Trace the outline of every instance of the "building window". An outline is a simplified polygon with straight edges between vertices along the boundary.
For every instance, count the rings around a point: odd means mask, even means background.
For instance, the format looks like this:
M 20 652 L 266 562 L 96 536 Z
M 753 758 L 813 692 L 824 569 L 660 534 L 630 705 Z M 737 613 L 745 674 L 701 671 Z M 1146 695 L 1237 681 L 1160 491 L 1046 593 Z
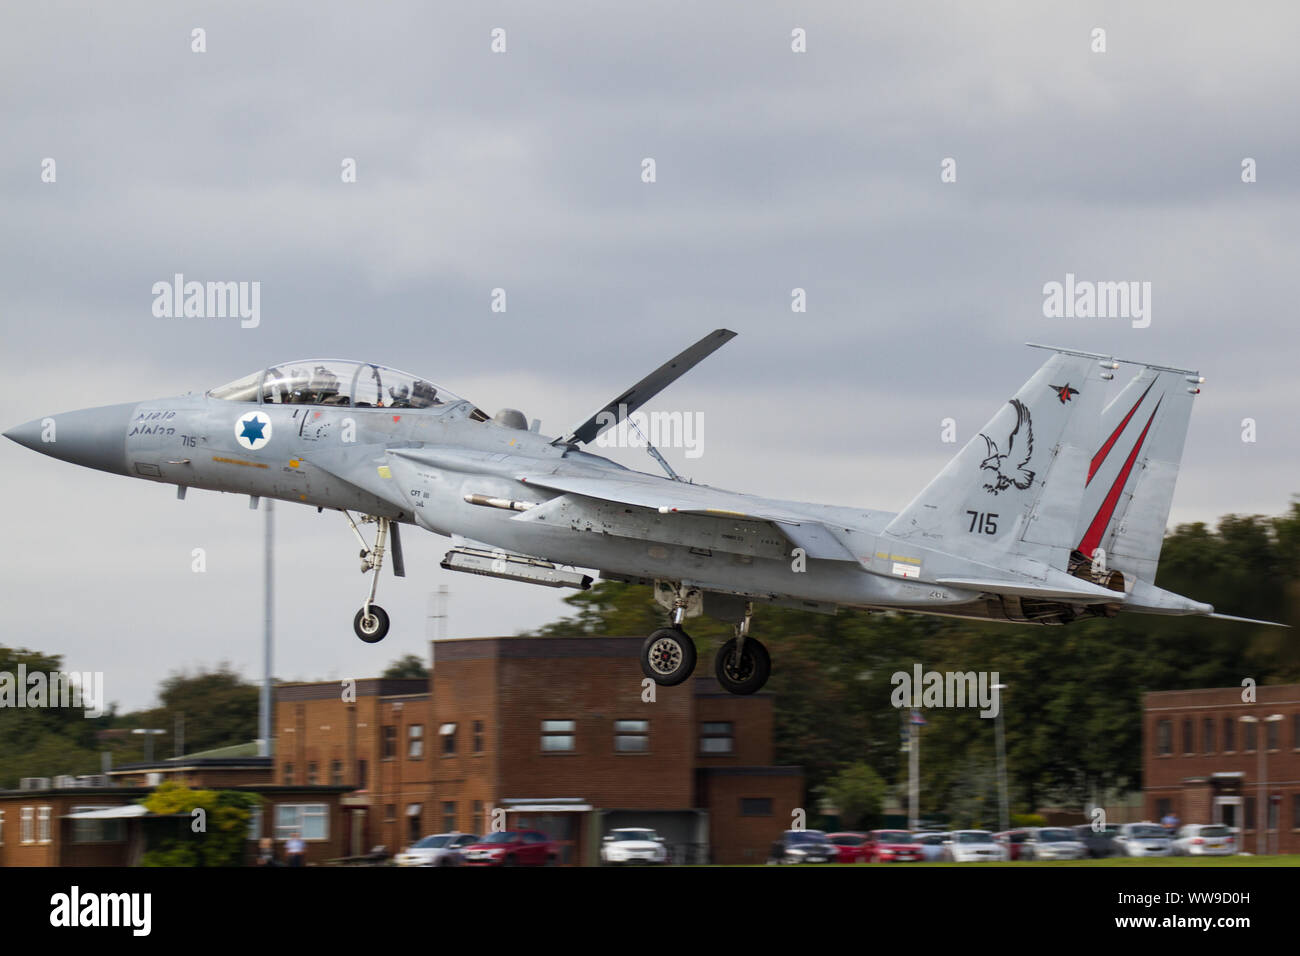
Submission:
M 308 763 L 308 770 L 307 781 L 308 785 L 314 786 L 318 784 L 318 765 L 314 760 Z
M 772 816 L 772 798 L 740 798 L 740 816 Z
M 24 844 L 30 844 L 34 842 L 34 808 L 30 807 L 21 807 L 20 830 L 20 842 Z
M 396 820 L 396 804 L 385 804 L 385 822 L 390 823 Z
M 1292 794 L 1293 820 L 1292 829 L 1300 829 L 1300 794 Z
M 1252 795 L 1245 798 L 1244 817 L 1244 828 L 1248 830 L 1254 829 L 1255 825 L 1255 819 L 1256 799 Z
M 473 815 L 471 821 L 471 829 L 474 833 L 478 833 L 486 829 L 485 822 L 483 818 L 483 801 L 475 800 L 472 805 L 473 809 Z M 1300 808 L 1300 797 L 1297 797 L 1297 804 Z M 1300 812 L 1299 808 L 1297 812 Z
M 734 752 L 734 734 L 732 722 L 705 722 L 701 724 L 699 746 L 700 754 L 730 754 Z
M 382 729 L 383 733 L 382 740 L 382 759 L 393 759 L 396 755 L 397 727 L 394 725 L 384 725 Z
M 456 802 L 452 801 L 446 801 L 442 803 L 443 828 L 443 832 L 455 832 L 457 823 Z
M 262 806 L 259 804 L 254 806 L 250 810 L 250 815 L 247 839 L 252 840 L 257 840 L 261 837 L 262 831 L 262 823 L 263 817 Z
M 1257 722 L 1247 722 L 1244 726 L 1244 751 L 1253 753 L 1256 749 L 1257 737 Z
M 615 740 L 615 752 L 637 753 L 648 752 L 648 746 L 649 720 L 616 720 L 614 724 Z
M 3 809 L 0 809 L 0 846 L 3 846 L 4 842 L 3 837 L 4 811 Z
M 1279 732 L 1281 721 L 1269 721 L 1265 723 L 1265 734 L 1266 746 L 1269 751 L 1279 750 L 1280 736 Z
M 1213 754 L 1215 751 L 1215 723 L 1213 718 L 1205 718 L 1203 721 L 1203 745 L 1205 754 Z
M 1223 746 L 1225 754 L 1235 752 L 1236 744 L 1235 740 L 1236 722 L 1236 717 L 1225 717 L 1223 723 Z
M 276 838 L 282 840 L 288 839 L 296 833 L 304 840 L 327 840 L 329 831 L 328 822 L 328 804 L 281 804 L 276 806 Z
M 1158 722 L 1156 736 L 1157 754 L 1162 756 L 1172 754 L 1172 725 L 1171 721 L 1166 719 Z
M 1300 750 L 1300 712 L 1297 712 L 1293 717 L 1293 749 Z
M 1192 719 L 1186 718 L 1183 722 L 1183 752 L 1186 756 L 1195 752 L 1194 731 L 1194 723 Z
M 1171 800 L 1167 798 L 1161 798 L 1156 801 L 1155 819 L 1158 821 L 1161 820 L 1170 813 L 1172 809 Z
M 454 755 L 456 752 L 456 736 L 457 724 L 453 722 L 448 722 L 440 725 L 439 734 L 442 741 L 441 751 L 444 756 L 449 755 Z
M 408 758 L 413 759 L 419 759 L 423 757 L 423 746 L 424 742 L 423 733 L 424 728 L 422 724 L 413 724 L 408 727 Z
M 542 720 L 541 725 L 541 747 L 544 752 L 573 752 L 575 748 L 576 721 L 570 720 Z
M 71 840 L 77 844 L 111 842 L 125 842 L 125 827 L 122 820 L 83 819 L 73 821 Z M 104 806 L 84 806 L 73 806 L 70 811 L 73 814 L 109 808 Z
M 37 841 L 40 843 L 47 843 L 51 842 L 51 807 L 48 806 L 38 807 L 38 830 Z
M 366 790 L 368 783 L 368 761 L 365 759 L 359 759 L 357 762 L 357 785 L 360 790 Z
M 283 766 L 283 784 L 287 786 L 294 784 L 294 764 L 291 762 L 286 762 Z
M 484 728 L 484 722 L 480 720 L 473 721 L 473 752 L 477 754 L 484 752 L 484 738 L 483 734 Z
M 343 785 L 343 765 L 342 761 L 336 759 L 331 762 L 331 783 L 336 786 Z

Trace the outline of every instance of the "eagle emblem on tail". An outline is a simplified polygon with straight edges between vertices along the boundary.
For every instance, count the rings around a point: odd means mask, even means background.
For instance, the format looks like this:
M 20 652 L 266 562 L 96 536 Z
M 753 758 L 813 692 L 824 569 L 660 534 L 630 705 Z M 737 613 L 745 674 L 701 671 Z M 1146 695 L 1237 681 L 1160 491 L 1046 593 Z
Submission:
M 1033 437 L 1031 416 L 1027 407 L 1017 399 L 1013 398 L 1010 403 L 1017 413 L 1016 421 L 1005 441 L 1005 450 L 1000 449 L 998 444 L 985 434 L 979 433 L 986 442 L 988 455 L 980 464 L 981 470 L 992 472 L 994 477 L 983 485 L 985 490 L 995 495 L 1012 487 L 1023 490 L 1030 486 L 1036 473 L 1027 467 L 1033 454 Z M 1007 460 L 1019 457 L 1019 462 L 1009 474 L 1003 470 Z M 1024 447 L 1023 458 L 1015 451 L 1018 439 Z M 1021 437 L 1022 426 L 1025 433 Z

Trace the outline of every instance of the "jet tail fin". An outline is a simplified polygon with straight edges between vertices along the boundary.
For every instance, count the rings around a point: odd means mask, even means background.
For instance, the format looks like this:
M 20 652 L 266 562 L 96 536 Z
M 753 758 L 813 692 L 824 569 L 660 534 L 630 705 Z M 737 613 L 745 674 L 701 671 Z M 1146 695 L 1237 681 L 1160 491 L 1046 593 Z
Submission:
M 1073 536 L 1082 557 L 1150 583 L 1154 581 L 1195 396 L 1203 379 L 1195 371 L 1145 365 L 1102 412 L 1100 440 L 1090 455 L 1082 508 Z
M 1045 564 L 1062 570 L 1068 567 L 1085 486 L 1084 479 L 1097 439 L 1106 384 L 1115 363 L 1086 353 L 1056 351 L 885 530 L 888 534 L 951 553 L 1010 568 L 1016 564 L 1029 573 Z

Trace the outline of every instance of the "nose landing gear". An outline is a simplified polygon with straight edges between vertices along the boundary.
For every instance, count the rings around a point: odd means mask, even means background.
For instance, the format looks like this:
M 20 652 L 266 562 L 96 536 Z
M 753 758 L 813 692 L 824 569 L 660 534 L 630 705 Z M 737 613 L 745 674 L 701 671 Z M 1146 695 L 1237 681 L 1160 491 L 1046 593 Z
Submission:
M 389 616 L 383 608 L 374 603 L 379 575 L 383 562 L 386 543 L 390 528 L 393 532 L 395 572 L 400 564 L 397 526 L 389 518 L 363 515 L 361 519 L 362 523 L 374 522 L 377 526 L 374 547 L 368 546 L 357 524 L 348 511 L 343 512 L 362 547 L 360 553 L 362 573 L 373 572 L 369 593 L 365 602 L 355 615 L 353 623 L 355 634 L 365 643 L 376 643 L 384 639 L 388 632 L 390 624 Z

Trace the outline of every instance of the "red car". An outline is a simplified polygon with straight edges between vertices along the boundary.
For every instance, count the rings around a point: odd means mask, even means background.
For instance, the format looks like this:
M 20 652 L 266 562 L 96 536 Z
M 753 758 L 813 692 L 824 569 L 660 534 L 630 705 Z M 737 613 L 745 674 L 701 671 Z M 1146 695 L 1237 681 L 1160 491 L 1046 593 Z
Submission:
M 914 841 L 910 832 L 897 830 L 876 830 L 869 833 L 865 848 L 867 855 L 867 862 L 918 862 L 923 860 L 922 846 Z
M 836 862 L 841 864 L 870 862 L 866 849 L 868 838 L 866 834 L 853 832 L 828 833 L 827 838 L 830 843 L 835 846 L 837 855 Z
M 558 851 L 547 835 L 535 830 L 515 830 L 489 833 L 478 842 L 462 849 L 463 866 L 549 866 L 558 863 Z

